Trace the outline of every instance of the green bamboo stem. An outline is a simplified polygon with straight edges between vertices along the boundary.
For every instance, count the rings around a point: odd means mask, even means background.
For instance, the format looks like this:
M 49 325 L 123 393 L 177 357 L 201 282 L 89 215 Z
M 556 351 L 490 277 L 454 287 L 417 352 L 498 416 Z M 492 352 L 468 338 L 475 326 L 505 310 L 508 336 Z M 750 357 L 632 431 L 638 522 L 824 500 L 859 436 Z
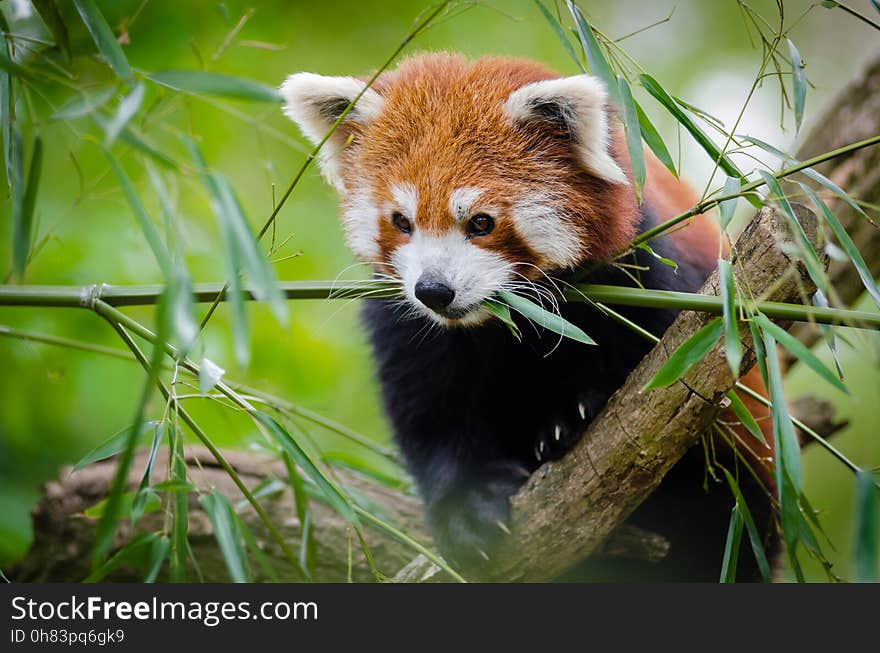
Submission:
M 689 310 L 718 314 L 723 314 L 723 305 L 721 297 L 692 293 L 598 285 L 583 285 L 565 292 L 567 301 L 576 301 L 581 292 L 589 300 L 617 305 Z M 769 301 L 750 301 L 737 298 L 736 305 L 738 310 L 756 310 L 769 317 L 793 321 L 812 322 L 827 324 L 839 324 L 864 328 L 880 329 L 880 314 L 863 311 L 812 306 Z
M 0 306 L 83 307 L 92 308 L 97 301 L 110 307 L 155 305 L 159 299 L 164 287 L 158 285 L 144 286 L 121 286 L 96 285 L 83 287 L 73 286 L 0 286 Z M 723 313 L 721 297 L 681 292 L 585 284 L 564 292 L 567 301 L 594 301 L 617 305 L 701 311 L 716 314 Z M 880 329 L 880 315 L 872 312 L 765 301 L 747 301 L 737 300 L 738 309 L 757 310 L 772 318 L 827 324 L 839 324 L 861 328 Z M 293 300 L 355 298 L 367 296 L 374 298 L 399 296 L 399 289 L 390 283 L 365 281 L 349 282 L 308 281 L 288 281 L 279 284 L 286 297 Z M 223 287 L 222 283 L 196 284 L 193 298 L 197 302 L 211 302 Z M 244 297 L 250 301 L 255 298 L 248 290 Z
M 742 186 L 739 192 L 727 195 L 722 195 L 702 201 L 691 209 L 677 216 L 643 232 L 631 241 L 631 247 L 656 239 L 670 229 L 687 220 L 705 212 L 724 201 L 731 200 L 748 194 L 765 185 L 765 181 L 761 178 Z M 878 135 L 822 154 L 782 170 L 773 175 L 776 179 L 780 180 L 803 170 L 840 156 L 880 143 L 880 135 Z
M 189 359 L 184 357 L 178 349 L 166 342 L 159 342 L 158 337 L 147 328 L 101 300 L 96 298 L 90 307 L 114 327 L 138 359 L 143 366 L 147 361 L 133 344 L 127 330 L 132 332 L 155 346 L 161 346 L 164 352 L 179 362 L 184 369 L 197 376 L 199 372 L 199 366 Z M 259 504 L 244 485 L 233 469 L 199 426 L 178 402 L 176 398 L 172 397 L 184 421 L 215 457 L 219 463 L 230 476 L 255 510 L 289 559 L 292 552 Z M 256 410 L 247 400 L 222 381 L 216 384 L 217 390 L 245 411 L 253 414 Z M 400 540 L 412 546 L 420 553 L 425 553 L 428 549 L 410 538 Z M 167 400 L 170 393 L 161 381 L 157 379 L 160 390 Z M 355 526 L 366 556 L 371 556 L 358 528 Z M 458 575 L 441 561 L 439 565 L 456 576 Z M 294 557 L 290 560 L 301 573 L 302 569 Z M 373 525 L 384 522 L 371 515 Z M 303 415 L 303 417 L 315 419 L 316 414 Z M 436 556 L 428 553 L 431 560 L 436 562 Z
M 299 563 L 296 555 L 257 500 L 241 479 L 237 472 L 225 458 L 219 450 L 160 379 L 156 377 L 156 384 L 166 401 L 171 401 L 175 403 L 178 413 L 196 436 L 209 451 L 242 493 L 280 548 L 287 559 L 304 578 L 305 574 Z M 133 341 L 127 331 L 124 324 L 115 320 L 113 311 L 104 312 L 98 308 L 97 312 L 114 328 L 145 370 L 150 374 L 150 364 L 144 355 Z
M 833 456 L 855 473 L 864 471 L 833 445 L 806 424 L 789 413 L 787 407 L 784 409 L 793 423 L 829 452 Z M 660 338 L 652 334 L 622 315 L 597 302 L 598 308 L 617 321 L 655 344 L 660 343 Z M 737 381 L 735 388 L 767 407 L 773 409 L 772 402 L 759 393 L 750 388 L 741 382 Z M 880 486 L 880 481 L 875 481 L 875 485 Z
M 123 350 L 72 339 L 25 331 L 0 324 L 0 337 L 6 337 L 81 351 L 99 354 L 123 360 L 136 362 L 134 355 Z

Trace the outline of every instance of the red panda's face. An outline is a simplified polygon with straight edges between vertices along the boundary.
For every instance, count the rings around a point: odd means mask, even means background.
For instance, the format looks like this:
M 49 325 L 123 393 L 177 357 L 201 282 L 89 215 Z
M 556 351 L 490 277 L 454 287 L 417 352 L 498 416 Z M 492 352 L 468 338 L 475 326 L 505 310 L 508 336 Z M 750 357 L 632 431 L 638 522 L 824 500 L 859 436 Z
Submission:
M 363 94 L 319 155 L 323 173 L 340 192 L 347 242 L 354 253 L 379 271 L 400 281 L 408 299 L 416 309 L 443 325 L 472 325 L 489 317 L 480 304 L 501 289 L 523 289 L 550 274 L 573 268 L 587 259 L 605 259 L 631 237 L 634 205 L 624 172 L 612 152 L 604 90 L 598 81 L 588 76 L 557 78 L 536 63 L 486 58 L 472 63 L 453 55 L 437 54 L 411 58 L 395 71 L 382 76 L 371 89 L 355 78 L 333 78 L 301 73 L 290 77 L 280 89 L 287 103 L 285 110 L 314 142 L 319 142 L 355 95 Z

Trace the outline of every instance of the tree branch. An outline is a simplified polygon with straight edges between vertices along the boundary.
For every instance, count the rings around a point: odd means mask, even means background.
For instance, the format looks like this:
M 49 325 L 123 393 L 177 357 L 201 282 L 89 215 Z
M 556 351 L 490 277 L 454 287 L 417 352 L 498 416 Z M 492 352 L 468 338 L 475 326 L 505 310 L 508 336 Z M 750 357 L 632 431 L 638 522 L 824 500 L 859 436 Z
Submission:
M 513 500 L 513 536 L 487 575 L 492 578 L 540 580 L 553 577 L 590 552 L 649 560 L 663 559 L 669 544 L 661 537 L 623 524 L 626 518 L 719 412 L 721 399 L 734 382 L 718 346 L 687 378 L 687 383 L 643 395 L 640 389 L 676 346 L 710 319 L 705 313 L 683 312 L 590 428 L 581 443 L 563 460 L 543 466 Z M 35 541 L 16 576 L 19 580 L 76 580 L 85 576 L 95 522 L 81 512 L 103 498 L 113 474 L 114 461 L 105 461 L 48 484 L 34 515 Z M 734 261 L 741 283 L 758 297 L 791 302 L 803 291 L 804 275 L 775 245 L 784 232 L 784 221 L 774 210 L 764 209 L 758 215 L 736 244 Z M 316 559 L 312 570 L 313 580 L 373 579 L 362 553 L 353 554 L 351 570 L 343 551 L 359 548 L 348 523 L 318 501 L 312 501 Z M 427 542 L 419 500 L 350 474 L 339 472 L 340 479 L 381 509 L 387 520 L 419 541 Z M 210 524 L 193 495 L 190 502 L 190 543 L 201 574 L 207 580 L 224 580 L 226 571 L 210 532 Z M 235 503 L 242 499 L 240 490 L 206 452 L 192 448 L 188 452 L 192 481 L 201 488 L 219 488 Z M 378 569 L 389 574 L 405 568 L 417 552 L 384 533 L 367 530 L 367 541 Z M 226 457 L 250 489 L 271 474 L 284 479 L 287 473 L 279 462 L 240 453 L 231 453 Z M 265 509 L 295 549 L 302 534 L 289 491 L 264 499 Z M 244 505 L 240 513 L 279 572 L 293 577 L 294 571 L 251 508 Z M 160 529 L 163 514 L 146 515 L 138 525 L 139 531 Z M 431 566 L 416 564 L 400 578 L 423 578 Z M 137 580 L 136 571 L 122 568 L 111 577 L 118 580 Z M 804 212 L 800 218 L 811 237 L 815 237 L 815 221 Z M 143 460 L 133 466 L 129 485 L 136 489 Z M 122 545 L 131 534 L 123 524 L 116 545 Z M 702 289 L 708 294 L 717 292 L 714 276 Z M 743 341 L 748 344 L 748 329 L 742 329 Z M 743 369 L 754 361 L 750 351 Z M 432 579 L 444 579 L 443 574 L 430 574 Z M 160 479 L 163 471 L 158 467 L 154 473 Z
M 664 475 L 699 438 L 721 410 L 725 395 L 737 382 L 728 368 L 721 341 L 682 381 L 665 388 L 643 393 L 642 389 L 666 361 L 670 353 L 712 318 L 704 313 L 683 312 L 590 425 L 580 442 L 562 460 L 543 465 L 513 499 L 512 537 L 485 574 L 492 579 L 539 581 L 556 577 L 583 558 L 595 552 L 660 483 Z M 755 217 L 735 244 L 732 260 L 740 287 L 749 289 L 753 296 L 791 302 L 810 290 L 806 271 L 784 254 L 777 243 L 788 239 L 785 218 L 775 209 L 764 208 Z M 747 325 L 740 325 L 740 336 L 746 351 L 740 372 L 744 373 L 756 362 Z M 802 207 L 795 208 L 811 242 L 816 240 L 816 218 Z M 713 273 L 701 290 L 703 294 L 718 295 L 717 273 Z

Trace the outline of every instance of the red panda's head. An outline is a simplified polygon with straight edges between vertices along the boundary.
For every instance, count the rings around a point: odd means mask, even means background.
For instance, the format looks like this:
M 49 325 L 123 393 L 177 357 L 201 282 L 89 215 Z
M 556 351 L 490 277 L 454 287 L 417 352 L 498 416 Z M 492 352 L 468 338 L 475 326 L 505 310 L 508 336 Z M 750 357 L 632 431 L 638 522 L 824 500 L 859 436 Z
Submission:
M 489 315 L 479 304 L 498 290 L 609 257 L 634 236 L 636 207 L 617 133 L 608 117 L 606 93 L 601 82 L 587 75 L 561 78 L 537 63 L 493 57 L 471 61 L 452 54 L 429 54 L 412 57 L 365 89 L 365 82 L 351 77 L 330 77 L 301 73 L 290 76 L 281 87 L 286 113 L 315 144 L 320 141 L 354 97 L 364 93 L 321 151 L 319 162 L 324 176 L 339 190 L 348 245 L 359 258 L 401 281 L 407 297 L 416 308 L 443 325 L 479 323 Z

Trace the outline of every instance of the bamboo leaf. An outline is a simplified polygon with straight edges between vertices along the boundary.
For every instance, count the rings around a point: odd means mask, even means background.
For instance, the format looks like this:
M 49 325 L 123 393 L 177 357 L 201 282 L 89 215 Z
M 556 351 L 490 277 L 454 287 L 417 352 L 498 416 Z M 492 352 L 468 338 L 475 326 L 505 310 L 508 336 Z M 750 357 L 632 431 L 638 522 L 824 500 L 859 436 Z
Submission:
M 79 13 L 98 49 L 117 76 L 129 85 L 134 84 L 134 77 L 133 72 L 112 30 L 94 0 L 73 0 Z
M 511 316 L 510 309 L 507 305 L 489 299 L 483 302 L 483 306 L 503 323 L 506 325 L 517 341 L 521 341 L 521 334 L 518 327 Z
M 150 548 L 147 572 L 144 579 L 144 583 L 154 583 L 170 550 L 170 542 L 168 538 L 164 536 L 160 536 L 153 540 Z
M 555 17 L 546 7 L 541 0 L 533 0 L 541 12 L 556 34 L 558 38 L 572 59 L 583 73 L 587 72 L 580 58 L 577 54 L 565 31 Z
M 722 563 L 720 578 L 720 583 L 732 583 L 736 581 L 736 573 L 739 551 L 744 523 L 737 504 L 735 504 L 732 510 Z
M 778 448 L 780 440 L 776 439 L 777 465 L 776 469 L 777 475 L 779 510 L 783 539 L 790 566 L 794 572 L 798 582 L 804 582 L 803 572 L 797 557 L 797 551 L 801 538 L 803 518 L 798 503 L 800 493 L 795 487 L 790 475 L 786 469 Z M 774 426 L 776 416 L 774 413 Z
M 761 373 L 763 382 L 765 387 L 769 387 L 769 380 L 766 362 L 766 353 L 764 349 L 762 338 L 758 326 L 753 320 L 749 320 L 748 324 L 752 340 L 752 345 L 754 349 L 759 370 Z
M 245 522 L 239 518 L 239 516 L 233 512 L 232 514 L 235 520 L 237 526 L 242 535 L 248 552 L 256 561 L 268 578 L 274 582 L 280 582 L 280 578 L 278 573 L 265 553 L 259 545 Z
M 829 383 L 844 393 L 849 394 L 848 389 L 832 371 L 828 368 L 802 343 L 796 338 L 770 320 L 762 314 L 757 314 L 754 318 L 758 323 L 763 331 L 772 335 L 775 340 L 803 363 L 809 367 Z
M 121 188 L 150 247 L 166 281 L 166 297 L 164 317 L 168 322 L 169 331 L 174 334 L 182 350 L 186 352 L 200 333 L 193 317 L 193 305 L 190 279 L 180 259 L 173 263 L 157 229 L 142 203 L 128 176 L 111 152 L 105 148 L 104 153 L 117 177 Z
M 726 395 L 730 402 L 730 408 L 744 427 L 762 443 L 768 444 L 760 427 L 754 417 L 735 390 L 730 390 Z
M 148 78 L 160 85 L 180 91 L 260 102 L 280 103 L 284 100 L 276 89 L 267 85 L 250 80 L 223 74 L 203 71 L 173 70 L 168 70 L 147 74 Z
M 661 136 L 638 102 L 634 100 L 642 137 L 645 142 L 658 158 L 675 177 L 678 178 L 678 173 L 675 167 L 675 164 Z
M 641 390 L 646 391 L 653 389 L 667 387 L 680 379 L 692 368 L 704 358 L 720 339 L 723 331 L 722 319 L 720 317 L 714 319 L 696 332 L 676 349 L 648 383 Z
M 142 489 L 150 485 L 152 472 L 161 442 L 165 432 L 165 427 L 163 423 L 155 423 L 154 432 L 148 457 L 146 462 L 141 485 Z
M 11 192 L 14 180 L 13 163 L 14 165 L 13 144 L 15 131 L 14 126 L 14 85 L 10 76 L 6 71 L 0 71 L 0 126 L 2 126 L 2 140 L 4 163 L 8 185 Z M 4 43 L 0 43 L 0 60 L 5 60 L 6 54 L 5 38 Z
M 567 6 L 576 24 L 578 36 L 585 53 L 591 73 L 600 79 L 604 83 L 610 99 L 615 106 L 621 106 L 621 100 L 620 93 L 616 78 L 597 41 L 591 27 L 576 4 L 570 0 L 567 0 Z
M 157 492 L 171 492 L 194 493 L 198 492 L 200 490 L 193 484 L 177 478 L 173 478 L 153 485 L 152 489 Z M 177 477 L 181 475 L 174 471 L 174 476 Z M 248 505 L 246 499 L 243 505 Z
M 100 501 L 84 510 L 83 514 L 88 517 L 94 519 L 104 519 L 109 513 L 110 507 L 110 499 L 108 498 Z M 145 498 L 142 508 L 142 514 L 149 514 L 157 511 L 161 508 L 162 504 L 161 500 L 158 495 L 151 491 L 144 492 Z M 122 494 L 118 506 L 118 510 L 117 514 L 131 512 L 140 492 L 136 491 L 131 491 Z
M 843 380 L 844 374 L 839 358 L 837 349 L 835 332 L 832 326 L 821 324 L 819 326 L 835 364 L 835 368 L 839 379 Z M 812 298 L 812 304 L 824 308 L 830 307 L 827 300 L 822 291 L 817 289 Z
M 55 0 L 31 0 L 33 4 L 47 28 L 56 46 L 58 47 L 66 61 L 69 63 L 71 59 L 69 37 L 66 26 L 56 4 Z
M 158 451 L 160 445 L 164 435 L 164 424 L 158 422 L 154 429 L 152 441 L 150 449 L 136 497 L 132 507 L 131 516 L 131 525 L 132 530 L 142 515 L 146 504 L 148 492 L 151 480 L 152 471 Z
M 313 565 L 314 553 L 314 529 L 312 523 L 311 512 L 307 512 L 302 522 L 302 531 L 298 558 L 299 564 L 306 574 L 307 580 L 311 581 L 311 570 Z
M 723 201 L 719 203 L 719 211 L 720 221 L 722 229 L 726 231 L 735 213 L 736 206 L 739 198 L 732 199 Z M 736 177 L 728 176 L 723 187 L 722 194 L 726 196 L 740 192 L 742 185 L 742 180 Z
M 738 378 L 740 374 L 740 367 L 743 355 L 743 349 L 739 337 L 737 314 L 735 304 L 736 292 L 732 268 L 729 262 L 723 259 L 719 259 L 718 264 L 720 291 L 723 304 L 723 318 L 725 338 L 725 355 L 734 378 Z
M 880 13 L 880 0 L 870 0 L 871 2 L 872 7 L 878 12 L 876 13 Z
M 138 83 L 131 92 L 120 100 L 117 110 L 113 118 L 106 123 L 105 130 L 105 147 L 110 147 L 115 141 L 124 128 L 138 111 L 145 95 L 145 87 L 142 83 Z
M 186 143 L 201 173 L 203 183 L 210 197 L 212 208 L 219 225 L 224 251 L 224 267 L 228 286 L 227 297 L 231 306 L 234 345 L 236 358 L 241 366 L 247 363 L 249 356 L 249 329 L 240 275 L 242 267 L 241 243 L 239 241 L 240 234 L 246 242 L 253 240 L 246 223 L 236 227 L 235 223 L 244 218 L 237 210 L 237 203 L 228 204 L 229 196 L 221 190 L 217 176 L 208 171 L 203 157 L 197 146 L 191 139 L 187 139 Z
M 11 60 L 5 53 L 0 53 L 0 70 L 4 71 L 7 75 L 33 82 L 40 81 L 38 76 L 33 73 L 28 69 Z
M 146 155 L 167 168 L 177 171 L 179 166 L 173 159 L 152 145 L 138 132 L 131 127 L 131 125 L 127 125 L 119 135 L 119 139 L 128 145 Z M 104 122 L 95 116 L 97 122 L 103 127 Z
M 756 526 L 744 497 L 737 482 L 733 477 L 726 469 L 721 468 L 735 497 L 737 507 L 740 513 L 749 536 L 750 544 L 760 572 L 764 581 L 768 583 L 772 582 L 772 577 L 769 563 L 763 547 L 761 536 Z
M 87 577 L 83 582 L 90 583 L 100 582 L 112 572 L 122 567 L 144 567 L 149 565 L 150 568 L 154 565 L 154 548 L 157 541 L 161 538 L 154 533 L 141 533 L 125 544 L 122 548 Z M 148 574 L 152 570 L 148 569 Z
M 358 524 L 358 519 L 350 500 L 336 485 L 332 480 L 320 470 L 309 455 L 290 434 L 286 429 L 270 416 L 259 411 L 252 411 L 252 415 L 259 423 L 263 425 L 272 437 L 293 460 L 315 483 L 328 503 L 343 517 L 354 524 Z
M 617 79 L 619 90 L 620 102 L 622 106 L 628 151 L 631 164 L 633 180 L 635 186 L 637 201 L 641 204 L 643 190 L 646 178 L 646 171 L 639 119 L 634 103 L 630 87 L 625 78 L 619 75 Z
M 805 193 L 820 212 L 828 226 L 856 269 L 862 283 L 876 305 L 880 308 L 880 290 L 872 274 L 857 247 L 837 217 L 807 184 L 799 184 Z
M 225 177 L 207 170 L 202 156 L 192 139 L 186 139 L 194 160 L 202 171 L 203 181 L 210 196 L 214 212 L 238 254 L 238 261 L 253 286 L 253 293 L 258 300 L 268 302 L 275 316 L 282 324 L 287 321 L 287 306 L 285 297 L 280 289 L 270 264 L 262 253 L 252 232 L 237 197 Z
M 783 481 L 790 479 L 796 496 L 800 493 L 802 485 L 802 478 L 799 442 L 787 410 L 781 371 L 779 361 L 776 355 L 776 342 L 771 331 L 762 329 L 764 348 L 766 356 L 774 431 L 775 449 L 777 461 L 776 469 L 778 487 L 783 489 Z
M 199 334 L 199 328 L 194 319 L 194 306 L 191 281 L 188 273 L 179 256 L 172 264 L 171 275 L 167 282 L 167 317 L 169 329 L 176 337 L 179 347 L 183 353 L 187 353 Z
M 805 72 L 805 65 L 801 56 L 793 42 L 789 39 L 786 39 L 792 66 L 792 78 L 794 102 L 794 109 L 796 125 L 796 130 L 799 131 L 802 122 L 805 104 L 807 86 Z
M 880 554 L 880 505 L 873 475 L 868 472 L 860 471 L 857 476 L 857 495 L 855 549 L 853 558 L 854 574 L 855 580 L 859 582 L 878 582 L 878 561 Z
M 126 427 L 116 433 L 90 451 L 73 466 L 71 473 L 74 473 L 93 463 L 110 458 L 118 453 L 124 448 L 128 438 L 128 434 L 131 427 Z M 138 438 L 142 438 L 147 434 L 150 429 L 154 429 L 159 423 L 151 420 L 142 424 L 138 433 Z
M 215 490 L 210 494 L 200 496 L 200 503 L 211 521 L 216 539 L 231 579 L 235 583 L 244 583 L 249 581 L 251 576 L 247 560 L 243 536 L 239 527 L 239 523 L 227 499 L 219 491 Z
M 42 167 L 42 141 L 38 136 L 34 142 L 31 163 L 23 192 L 16 192 L 13 198 L 16 204 L 13 217 L 13 272 L 17 279 L 23 280 L 32 238 L 33 218 Z M 16 163 L 24 166 L 20 151 L 16 159 Z M 18 173 L 23 178 L 23 170 Z
M 651 255 L 654 258 L 665 265 L 673 268 L 677 272 L 679 266 L 677 262 L 667 257 L 665 257 L 659 254 L 646 243 L 639 243 L 637 247 Z
M 804 168 L 801 173 L 829 190 L 845 202 L 856 211 L 867 218 L 867 215 L 860 205 L 845 191 L 831 180 L 817 171 L 813 168 Z M 741 136 L 740 138 L 755 145 L 780 159 L 784 162 L 791 165 L 795 165 L 801 163 L 798 159 L 761 140 L 751 136 Z
M 506 290 L 500 290 L 497 294 L 502 302 L 525 317 L 549 330 L 587 345 L 596 345 L 595 341 L 582 330 L 559 315 L 548 311 L 526 298 Z
M 745 176 L 727 156 L 722 154 L 720 150 L 709 137 L 685 112 L 682 108 L 665 90 L 654 78 L 646 74 L 642 74 L 639 78 L 642 85 L 692 136 L 710 157 L 713 161 L 717 163 L 728 176 L 734 176 L 745 181 Z
M 155 226 L 142 203 L 129 178 L 113 154 L 105 148 L 104 153 L 119 182 L 124 195 L 141 229 L 166 280 L 171 276 L 171 262 L 166 248 Z
M 315 546 L 314 541 L 314 532 L 311 521 L 311 513 L 309 507 L 309 495 L 305 488 L 304 483 L 291 457 L 287 452 L 283 451 L 282 456 L 288 476 L 288 481 L 291 488 L 297 513 L 297 518 L 302 527 L 300 549 L 298 558 L 299 564 L 305 575 L 307 580 L 311 580 Z
M 116 93 L 116 86 L 109 86 L 90 94 L 84 93 L 67 102 L 57 109 L 52 115 L 50 119 L 63 121 L 76 119 L 93 113 L 106 104 L 113 98 Z
M 182 433 L 176 428 L 172 428 L 168 430 L 171 477 L 169 481 L 181 489 L 169 489 L 169 501 L 172 507 L 170 576 L 173 582 L 181 582 L 186 580 L 186 562 L 189 551 L 188 534 L 188 495 L 190 491 L 186 476 L 187 469 L 184 453 Z

